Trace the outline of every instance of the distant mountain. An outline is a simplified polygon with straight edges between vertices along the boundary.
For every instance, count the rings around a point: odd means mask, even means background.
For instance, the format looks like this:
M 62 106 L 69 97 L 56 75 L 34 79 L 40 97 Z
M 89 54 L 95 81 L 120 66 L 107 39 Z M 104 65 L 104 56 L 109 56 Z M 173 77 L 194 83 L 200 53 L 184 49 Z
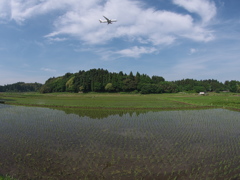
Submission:
M 17 82 L 17 83 L 5 85 L 4 86 L 0 86 L 0 92 L 30 92 L 35 91 L 35 92 L 39 91 L 42 86 L 42 84 L 38 83 L 31 83 Z

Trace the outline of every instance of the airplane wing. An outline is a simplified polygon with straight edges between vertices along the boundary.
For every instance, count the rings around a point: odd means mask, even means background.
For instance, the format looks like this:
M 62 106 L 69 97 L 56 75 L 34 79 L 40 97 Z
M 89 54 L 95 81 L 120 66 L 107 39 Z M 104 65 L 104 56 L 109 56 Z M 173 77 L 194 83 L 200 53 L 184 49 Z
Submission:
M 110 21 L 110 19 L 106 18 L 108 17 L 102 16 L 108 21 Z
M 104 20 L 100 20 L 102 19 L 98 20 L 101 22 L 99 23 L 105 23 L 112 24 L 112 22 L 117 22 L 117 20 L 115 19 L 111 19 L 113 20 L 106 18 L 108 17 L 102 16 L 106 19 Z

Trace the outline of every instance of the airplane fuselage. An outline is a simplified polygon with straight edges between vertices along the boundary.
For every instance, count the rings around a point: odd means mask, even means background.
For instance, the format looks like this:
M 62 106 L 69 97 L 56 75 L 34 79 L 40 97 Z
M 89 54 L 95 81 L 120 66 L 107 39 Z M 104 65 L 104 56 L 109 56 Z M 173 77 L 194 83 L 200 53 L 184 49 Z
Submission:
M 112 24 L 112 22 L 117 22 L 117 20 L 115 19 L 111 19 L 113 20 L 106 18 L 108 17 L 102 16 L 106 19 L 104 20 L 99 19 L 100 23 L 105 23 Z

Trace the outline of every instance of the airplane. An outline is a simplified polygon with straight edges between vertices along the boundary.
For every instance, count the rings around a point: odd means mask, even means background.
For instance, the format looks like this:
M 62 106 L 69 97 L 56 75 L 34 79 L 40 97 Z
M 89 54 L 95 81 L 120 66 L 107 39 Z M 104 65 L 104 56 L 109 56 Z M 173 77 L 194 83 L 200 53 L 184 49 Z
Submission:
M 99 19 L 100 23 L 105 23 L 112 24 L 112 22 L 117 22 L 117 20 L 115 19 L 111 19 L 113 20 L 106 18 L 108 17 L 102 16 L 107 20 L 103 20 Z

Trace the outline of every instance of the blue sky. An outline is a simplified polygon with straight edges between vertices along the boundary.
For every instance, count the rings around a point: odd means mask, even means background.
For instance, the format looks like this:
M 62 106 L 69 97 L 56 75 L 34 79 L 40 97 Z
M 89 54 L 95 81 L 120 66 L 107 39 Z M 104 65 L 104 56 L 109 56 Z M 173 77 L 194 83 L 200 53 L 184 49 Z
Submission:
M 86 1 L 80 0 L 0 0 L 0 85 L 9 84 L 21 81 L 26 82 L 38 82 L 43 83 L 49 78 L 63 75 L 68 72 L 74 73 L 80 70 L 88 70 L 94 68 L 103 68 L 115 73 L 121 71 L 125 73 L 129 72 L 162 76 L 168 81 L 190 78 L 199 80 L 204 79 L 216 79 L 222 82 L 226 80 L 240 80 L 240 0 L 150 0 L 146 1 L 140 0 L 90 0 Z M 109 25 L 98 21 L 104 15 L 119 21 Z

